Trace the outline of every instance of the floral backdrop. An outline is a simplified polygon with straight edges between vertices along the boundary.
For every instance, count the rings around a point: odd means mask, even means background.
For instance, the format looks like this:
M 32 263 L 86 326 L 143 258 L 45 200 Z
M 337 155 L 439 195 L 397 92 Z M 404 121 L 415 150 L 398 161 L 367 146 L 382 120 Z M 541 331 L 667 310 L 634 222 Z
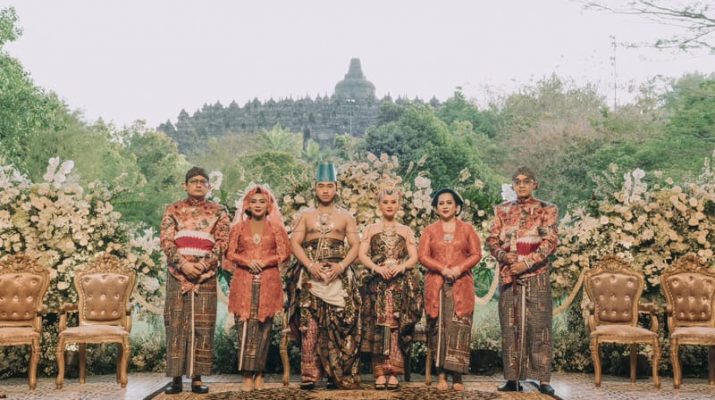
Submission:
M 137 286 L 133 296 L 135 327 L 132 334 L 132 354 L 130 368 L 137 371 L 162 370 L 164 350 L 162 316 L 165 263 L 155 231 L 150 227 L 125 225 L 111 203 L 116 190 L 99 181 L 80 186 L 78 177 L 72 174 L 73 161 L 52 158 L 42 182 L 32 182 L 11 166 L 0 166 L 0 257 L 25 251 L 50 269 L 52 278 L 46 302 L 49 308 L 43 328 L 41 373 L 54 375 L 58 312 L 62 302 L 74 302 L 78 299 L 72 283 L 74 271 L 100 252 L 108 252 L 126 259 L 138 273 Z M 712 247 L 715 237 L 715 173 L 708 158 L 701 173 L 690 181 L 677 183 L 657 172 L 619 171 L 616 165 L 595 178 L 599 184 L 598 200 L 568 209 L 560 223 L 560 245 L 554 258 L 552 276 L 555 300 L 560 301 L 571 295 L 577 300 L 555 319 L 554 365 L 558 370 L 592 371 L 587 332 L 583 316 L 586 301 L 575 286 L 581 273 L 607 254 L 618 254 L 646 275 L 645 298 L 663 303 L 658 280 L 664 268 L 677 257 L 693 251 L 711 266 L 715 259 Z M 432 181 L 420 172 L 421 163 L 410 164 L 404 178 L 397 175 L 398 158 L 368 153 L 364 160 L 339 164 L 338 204 L 354 214 L 360 227 L 379 219 L 376 198 L 380 182 L 390 181 L 401 187 L 403 207 L 397 217 L 419 234 L 434 218 L 431 208 Z M 473 345 L 474 350 L 500 352 L 500 340 L 496 307 L 490 293 L 476 309 Z M 461 171 L 457 190 L 465 196 L 465 206 L 461 218 L 474 224 L 482 238 L 486 237 L 492 212 L 477 207 L 475 199 L 485 186 L 466 169 Z M 315 205 L 310 178 L 294 181 L 292 190 L 278 195 L 288 227 L 300 212 Z M 230 318 L 225 318 L 225 323 L 216 329 L 217 371 L 235 372 L 235 347 Z M 0 377 L 25 374 L 30 352 L 25 348 L 1 348 Z M 90 351 L 88 366 L 95 372 L 113 372 L 116 352 L 109 345 Z M 475 293 L 484 296 L 493 278 L 494 259 L 483 249 L 485 257 L 475 272 Z M 223 175 L 215 170 L 211 175 L 213 198 L 233 210 L 242 193 L 229 196 L 220 191 Z M 624 368 L 622 362 L 626 347 L 607 347 L 603 350 L 606 372 L 618 372 Z M 705 368 L 703 349 L 687 348 L 683 355 L 685 362 Z M 423 368 L 424 346 L 415 346 L 412 355 L 414 368 Z M 669 369 L 667 339 L 662 337 L 664 354 L 661 369 Z M 502 187 L 502 199 L 514 198 L 509 184 Z M 225 301 L 228 277 L 224 274 L 220 301 Z M 291 349 L 292 363 L 298 363 L 297 349 Z M 274 344 L 280 333 L 280 325 L 274 327 Z M 495 365 L 500 363 L 499 357 L 486 355 Z M 641 353 L 648 357 L 652 349 L 642 348 Z M 268 363 L 279 369 L 277 359 Z
M 121 222 L 121 215 L 113 209 L 111 202 L 113 192 L 103 183 L 95 182 L 83 187 L 78 184 L 78 177 L 71 174 L 74 164 L 69 160 L 62 162 L 57 158 L 51 158 L 42 182 L 33 183 L 11 166 L 0 166 L 0 256 L 25 252 L 50 270 L 51 281 L 45 300 L 48 310 L 43 326 L 41 367 L 40 371 L 51 375 L 56 371 L 55 354 L 57 334 L 57 314 L 62 303 L 75 303 L 78 297 L 73 284 L 74 272 L 99 253 L 107 252 L 125 259 L 137 271 L 137 284 L 132 301 L 155 307 L 163 302 L 163 262 L 154 230 L 127 226 Z M 4 376 L 26 368 L 30 352 L 25 348 L 12 348 L 2 347 L 0 355 L 0 371 Z
M 599 185 L 598 201 L 571 209 L 560 222 L 560 243 L 554 258 L 552 276 L 555 299 L 563 298 L 572 291 L 582 271 L 593 266 L 605 255 L 614 254 L 624 259 L 636 270 L 643 273 L 646 281 L 643 299 L 661 305 L 666 304 L 660 288 L 660 277 L 666 267 L 676 259 L 690 252 L 696 253 L 704 263 L 715 268 L 713 250 L 715 242 L 715 172 L 712 165 L 715 155 L 705 160 L 701 173 L 689 181 L 678 183 L 656 171 L 649 173 L 640 169 L 620 172 L 617 165 L 612 165 L 602 175 L 594 177 Z M 580 295 L 580 309 L 574 306 L 560 323 L 565 325 L 556 336 L 554 353 L 557 366 L 569 370 L 592 370 L 585 318 L 588 298 Z M 689 371 L 707 371 L 707 358 L 702 348 L 688 346 L 682 353 L 683 362 L 692 367 Z M 604 363 L 605 368 L 621 370 L 627 346 L 608 346 L 603 359 L 612 358 Z M 670 370 L 668 339 L 664 335 L 665 318 L 661 312 L 660 331 L 663 355 L 661 369 Z M 641 354 L 650 358 L 652 348 L 640 347 Z M 651 323 L 643 319 L 642 324 Z

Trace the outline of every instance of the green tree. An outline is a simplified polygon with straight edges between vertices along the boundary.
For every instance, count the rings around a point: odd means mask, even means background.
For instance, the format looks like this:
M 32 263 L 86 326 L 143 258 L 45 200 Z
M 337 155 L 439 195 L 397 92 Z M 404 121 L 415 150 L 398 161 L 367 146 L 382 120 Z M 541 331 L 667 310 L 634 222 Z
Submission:
M 35 85 L 18 60 L 11 57 L 3 50 L 3 45 L 17 39 L 22 32 L 17 26 L 17 18 L 14 8 L 0 9 L 0 155 L 4 156 L 8 162 L 12 163 L 25 172 L 28 167 L 25 160 L 34 150 L 27 145 L 28 138 L 63 127 L 66 121 L 67 110 L 65 106 L 55 95 L 47 93 Z
M 482 160 L 482 155 L 477 144 L 485 139 L 474 132 L 470 122 L 458 121 L 448 125 L 437 117 L 430 106 L 410 104 L 405 107 L 398 120 L 380 126 L 368 132 L 362 149 L 377 155 L 384 153 L 397 156 L 401 163 L 398 173 L 407 179 L 414 179 L 415 171 L 421 171 L 432 180 L 432 187 L 439 188 L 461 185 L 460 176 L 465 169 L 469 171 L 470 179 L 480 179 L 485 185 L 485 190 L 474 191 L 474 200 L 483 208 L 491 207 L 498 180 L 495 173 Z
M 448 124 L 458 121 L 467 121 L 471 123 L 474 131 L 484 134 L 491 138 L 495 137 L 498 129 L 498 117 L 494 111 L 480 111 L 475 104 L 468 101 L 462 92 L 461 88 L 457 88 L 452 97 L 448 99 L 437 108 L 437 115 L 440 119 Z
M 176 143 L 163 133 L 150 131 L 131 134 L 125 151 L 127 157 L 131 157 L 135 162 L 143 178 L 141 184 L 131 187 L 115 200 L 115 206 L 123 214 L 126 221 L 135 222 L 142 222 L 151 226 L 158 227 L 166 205 L 184 196 L 182 187 L 184 174 L 191 167 L 183 155 L 179 154 Z

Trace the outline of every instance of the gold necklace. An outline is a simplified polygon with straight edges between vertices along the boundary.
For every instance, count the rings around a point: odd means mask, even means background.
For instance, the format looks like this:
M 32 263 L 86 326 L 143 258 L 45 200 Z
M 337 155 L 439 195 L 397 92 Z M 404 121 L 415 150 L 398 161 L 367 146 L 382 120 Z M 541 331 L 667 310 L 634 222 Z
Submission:
M 261 243 L 262 239 L 262 232 L 260 233 L 253 233 L 252 236 L 252 240 L 255 245 L 259 245 Z M 252 224 L 250 226 L 251 231 L 253 231 L 253 226 L 254 228 L 255 221 L 251 220 Z
M 333 213 L 334 209 L 331 208 L 330 212 L 326 213 L 321 213 L 319 210 L 319 217 L 316 226 L 320 233 L 324 236 L 331 232 L 335 227 L 335 226 L 331 218 Z
M 396 224 L 387 225 L 382 221 L 382 230 L 381 241 L 385 244 L 386 259 L 385 266 L 391 267 L 397 265 L 397 261 L 395 252 L 399 238 L 399 236 L 396 231 Z

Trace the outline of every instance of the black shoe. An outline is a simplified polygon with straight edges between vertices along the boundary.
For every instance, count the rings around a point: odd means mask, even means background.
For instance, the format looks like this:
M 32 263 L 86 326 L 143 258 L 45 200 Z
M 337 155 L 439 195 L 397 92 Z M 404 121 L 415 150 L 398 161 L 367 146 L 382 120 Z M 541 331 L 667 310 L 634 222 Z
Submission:
M 553 387 L 549 384 L 540 384 L 538 389 L 541 393 L 553 396 L 555 393 L 555 391 Z
M 309 381 L 305 382 L 301 382 L 300 385 L 300 389 L 305 390 L 313 390 L 315 387 L 315 382 Z
M 326 385 L 326 389 L 330 390 L 334 390 L 338 389 L 338 385 L 335 382 L 331 380 L 329 380 Z
M 177 394 L 182 392 L 182 384 L 175 384 L 173 383 L 165 387 L 164 392 L 166 395 L 170 395 Z
M 209 392 L 209 387 L 205 385 L 201 384 L 202 385 L 196 385 L 192 384 L 191 387 L 191 391 L 194 393 L 201 394 L 205 394 Z
M 507 380 L 505 384 L 497 388 L 498 391 L 505 392 L 509 392 L 522 391 L 522 390 L 521 386 L 518 386 L 516 381 L 511 380 Z

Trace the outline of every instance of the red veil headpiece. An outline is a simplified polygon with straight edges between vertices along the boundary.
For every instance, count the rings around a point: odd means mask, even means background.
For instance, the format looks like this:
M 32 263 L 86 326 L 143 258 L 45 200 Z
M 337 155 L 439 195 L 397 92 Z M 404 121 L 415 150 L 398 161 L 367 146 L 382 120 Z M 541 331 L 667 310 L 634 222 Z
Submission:
M 267 208 L 266 221 L 273 225 L 284 227 L 284 221 L 275 196 L 266 183 L 261 185 L 253 183 L 250 183 L 236 204 L 237 206 L 236 212 L 232 224 L 233 225 L 243 221 L 247 221 L 250 217 L 246 212 L 249 208 L 251 198 L 257 193 L 264 194 L 267 199 Z

